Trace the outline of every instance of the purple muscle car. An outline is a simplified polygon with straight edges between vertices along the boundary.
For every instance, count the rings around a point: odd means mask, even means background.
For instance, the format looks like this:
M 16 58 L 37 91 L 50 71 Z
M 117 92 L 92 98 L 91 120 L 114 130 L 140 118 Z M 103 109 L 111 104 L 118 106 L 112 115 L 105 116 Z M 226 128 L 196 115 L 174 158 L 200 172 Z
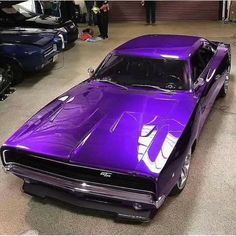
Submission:
M 145 222 L 151 219 L 156 211 L 162 204 L 167 196 L 180 193 L 184 188 L 188 175 L 192 154 L 198 140 L 200 132 L 216 98 L 225 96 L 227 92 L 230 69 L 230 45 L 219 42 L 209 41 L 201 37 L 173 35 L 145 35 L 129 41 L 115 49 L 109 54 L 95 71 L 90 68 L 90 78 L 66 92 L 54 100 L 36 114 L 2 145 L 1 151 L 2 161 L 6 170 L 11 172 L 24 180 L 23 189 L 26 193 L 44 198 L 47 197 L 62 200 L 78 206 L 111 212 L 119 218 Z

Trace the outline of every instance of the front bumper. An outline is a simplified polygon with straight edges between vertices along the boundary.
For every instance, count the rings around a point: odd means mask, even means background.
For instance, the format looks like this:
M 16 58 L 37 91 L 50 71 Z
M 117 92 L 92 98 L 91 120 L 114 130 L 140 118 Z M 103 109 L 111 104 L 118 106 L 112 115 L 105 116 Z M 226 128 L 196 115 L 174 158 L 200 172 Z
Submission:
M 137 221 L 146 222 L 150 221 L 157 207 L 157 203 L 152 195 L 149 193 L 137 190 L 118 187 L 89 182 L 75 180 L 49 174 L 50 173 L 37 172 L 31 169 L 15 165 L 8 165 L 4 168 L 24 180 L 23 190 L 29 194 L 38 196 L 46 199 L 47 197 L 57 199 L 80 207 L 100 210 L 112 213 L 117 217 L 120 218 Z

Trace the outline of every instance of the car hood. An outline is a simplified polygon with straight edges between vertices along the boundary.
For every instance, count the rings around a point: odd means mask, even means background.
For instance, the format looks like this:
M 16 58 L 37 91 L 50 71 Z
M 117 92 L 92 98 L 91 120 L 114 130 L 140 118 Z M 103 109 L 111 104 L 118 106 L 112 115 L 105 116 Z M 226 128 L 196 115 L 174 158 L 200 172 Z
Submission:
M 27 44 L 39 46 L 44 46 L 50 42 L 51 41 L 52 41 L 55 36 L 56 32 L 52 30 L 48 30 L 29 28 L 13 28 L 9 29 L 0 31 L 0 42 L 9 43 L 11 43 L 16 44 L 14 43 L 23 44 Z
M 55 159 L 73 163 L 80 165 L 116 171 L 138 173 L 149 175 L 155 175 L 160 172 L 189 120 L 196 104 L 191 93 L 184 93 L 165 94 L 155 90 L 136 88 L 131 88 L 127 90 L 108 84 L 96 82 L 85 82 L 80 85 L 73 88 L 49 104 L 34 116 L 5 143 L 6 146 L 22 149 L 40 155 Z
M 30 26 L 41 27 L 54 28 L 63 27 L 66 23 L 61 18 L 53 16 L 39 15 L 34 17 L 33 17 L 26 20 L 24 24 Z

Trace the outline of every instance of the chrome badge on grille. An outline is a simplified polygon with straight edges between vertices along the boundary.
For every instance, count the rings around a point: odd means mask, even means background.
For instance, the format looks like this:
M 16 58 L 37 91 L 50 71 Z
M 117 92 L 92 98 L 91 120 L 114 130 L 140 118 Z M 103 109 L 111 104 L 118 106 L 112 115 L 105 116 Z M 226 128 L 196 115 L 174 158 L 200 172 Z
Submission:
M 109 178 L 112 176 L 112 173 L 108 172 L 101 172 L 100 175 L 104 177 Z

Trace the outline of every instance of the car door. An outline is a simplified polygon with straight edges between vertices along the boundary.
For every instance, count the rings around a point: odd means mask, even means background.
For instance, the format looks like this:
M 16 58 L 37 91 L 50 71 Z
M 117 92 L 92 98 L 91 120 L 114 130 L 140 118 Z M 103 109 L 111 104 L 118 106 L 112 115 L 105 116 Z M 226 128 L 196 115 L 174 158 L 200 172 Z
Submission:
M 208 73 L 208 75 L 206 79 L 209 84 L 211 85 L 210 90 L 210 91 L 207 96 L 207 100 L 206 115 L 208 115 L 211 110 L 218 95 L 220 90 L 221 89 L 228 74 L 228 70 L 227 63 L 228 56 L 226 50 L 225 52 L 221 51 L 222 52 L 217 51 L 214 56 L 209 66 Z
M 210 107 L 209 98 L 213 96 L 212 95 L 214 92 L 214 85 L 216 81 L 214 78 L 215 78 L 215 74 L 216 70 L 212 69 L 212 65 L 216 53 L 213 48 L 209 47 L 204 43 L 202 43 L 202 44 L 198 49 L 193 55 L 190 60 L 192 72 L 192 76 L 193 92 L 195 97 L 198 101 L 197 115 L 198 117 L 198 135 L 200 131 L 209 112 L 209 105 Z
M 197 114 L 198 116 L 198 136 L 201 129 L 212 107 L 219 92 L 223 85 L 225 80 L 228 75 L 229 71 L 228 69 L 230 64 L 227 50 L 223 50 L 220 46 L 214 49 L 207 40 L 201 46 L 191 58 L 192 75 L 193 91 L 198 102 Z M 193 86 L 198 84 L 199 86 Z

